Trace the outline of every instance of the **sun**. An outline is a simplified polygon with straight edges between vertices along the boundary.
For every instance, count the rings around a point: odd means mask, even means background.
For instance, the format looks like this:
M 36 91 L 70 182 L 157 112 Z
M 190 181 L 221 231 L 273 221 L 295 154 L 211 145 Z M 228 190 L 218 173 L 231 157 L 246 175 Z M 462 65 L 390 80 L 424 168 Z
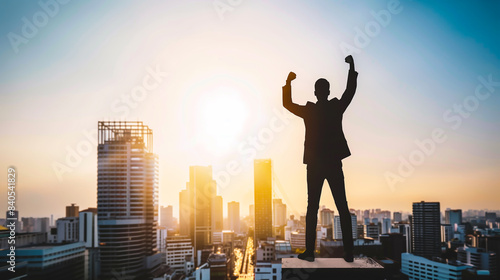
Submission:
M 232 88 L 224 87 L 220 87 L 205 93 L 200 100 L 200 105 L 199 120 L 200 130 L 204 145 L 210 154 L 219 155 L 223 155 L 231 149 L 236 147 L 238 138 L 244 130 L 244 126 L 247 119 L 247 110 L 246 105 L 239 91 Z

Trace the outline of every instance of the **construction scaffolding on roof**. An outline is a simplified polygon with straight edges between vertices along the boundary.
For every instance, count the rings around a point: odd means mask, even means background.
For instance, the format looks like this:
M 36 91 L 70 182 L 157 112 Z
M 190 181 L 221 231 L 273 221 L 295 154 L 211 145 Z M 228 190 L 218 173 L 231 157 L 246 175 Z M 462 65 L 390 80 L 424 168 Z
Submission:
M 143 143 L 147 151 L 153 153 L 153 131 L 146 125 L 144 125 L 142 121 L 98 121 L 98 143 L 99 145 L 112 142 L 122 142 Z

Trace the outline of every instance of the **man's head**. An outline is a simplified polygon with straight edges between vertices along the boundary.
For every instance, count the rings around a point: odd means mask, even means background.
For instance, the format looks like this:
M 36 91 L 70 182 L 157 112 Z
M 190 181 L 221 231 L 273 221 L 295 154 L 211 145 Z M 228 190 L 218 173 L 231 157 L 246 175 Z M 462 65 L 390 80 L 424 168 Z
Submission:
M 315 94 L 319 102 L 320 101 L 326 101 L 328 100 L 328 96 L 330 92 L 329 88 L 330 86 L 329 82 L 325 79 L 323 78 L 321 78 L 317 80 L 315 84 Z

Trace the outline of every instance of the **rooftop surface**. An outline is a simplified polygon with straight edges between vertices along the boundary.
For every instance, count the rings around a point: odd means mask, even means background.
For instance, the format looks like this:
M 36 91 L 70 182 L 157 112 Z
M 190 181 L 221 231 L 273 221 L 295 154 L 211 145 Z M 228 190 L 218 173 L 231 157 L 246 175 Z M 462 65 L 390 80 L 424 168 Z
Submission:
M 348 268 L 352 269 L 359 268 L 383 268 L 382 266 L 370 258 L 355 258 L 354 262 L 350 263 L 346 262 L 343 258 L 316 258 L 314 262 L 310 262 L 298 259 L 299 258 L 286 258 L 282 260 L 282 268 Z
M 284 258 L 282 261 L 282 280 L 303 279 L 333 279 L 332 277 L 337 280 L 364 280 L 368 279 L 373 280 L 384 280 L 385 268 L 370 258 L 355 258 L 354 262 L 348 263 L 342 258 L 316 258 L 314 262 L 310 262 L 298 259 L 299 258 Z

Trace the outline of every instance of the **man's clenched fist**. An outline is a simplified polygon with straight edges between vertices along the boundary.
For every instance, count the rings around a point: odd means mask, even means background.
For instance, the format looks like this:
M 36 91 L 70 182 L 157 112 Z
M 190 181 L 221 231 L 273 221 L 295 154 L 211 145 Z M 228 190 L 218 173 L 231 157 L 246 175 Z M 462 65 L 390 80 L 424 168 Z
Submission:
M 290 72 L 288 76 L 286 81 L 288 85 L 292 80 L 294 80 L 296 78 L 296 74 L 294 72 Z

